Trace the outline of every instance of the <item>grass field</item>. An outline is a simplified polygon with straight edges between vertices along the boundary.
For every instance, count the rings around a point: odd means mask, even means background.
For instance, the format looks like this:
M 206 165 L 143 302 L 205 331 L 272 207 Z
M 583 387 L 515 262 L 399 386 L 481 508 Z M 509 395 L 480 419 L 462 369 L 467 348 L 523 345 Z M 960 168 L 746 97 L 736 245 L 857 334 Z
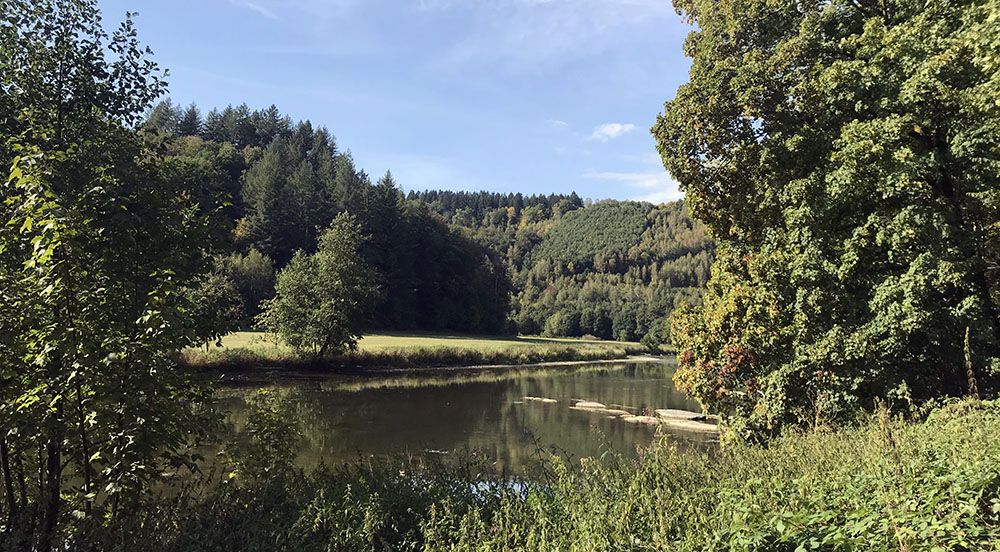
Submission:
M 367 335 L 359 342 L 358 351 L 349 352 L 332 359 L 318 360 L 301 356 L 270 334 L 254 332 L 238 332 L 225 337 L 220 346 L 210 346 L 206 349 L 189 349 L 182 356 L 182 363 L 195 368 L 252 370 L 256 368 L 315 369 L 332 369 L 340 367 L 356 367 L 407 368 L 506 364 L 519 365 L 545 362 L 587 360 L 607 360 L 623 358 L 646 351 L 640 343 L 561 338 L 453 335 L 418 333 L 387 333 Z
M 406 349 L 444 347 L 453 349 L 492 350 L 507 349 L 511 347 L 546 347 L 554 345 L 593 347 L 616 347 L 629 346 L 639 348 L 641 344 L 634 342 L 623 342 L 561 338 L 549 338 L 529 336 L 508 337 L 504 336 L 476 336 L 410 333 L 385 333 L 365 336 L 359 343 L 359 350 L 369 352 Z M 273 335 L 260 332 L 236 332 L 225 337 L 222 342 L 222 349 L 244 348 L 262 351 L 268 350 L 291 351 L 288 347 L 280 343 L 276 344 Z M 212 346 L 210 350 L 219 348 Z

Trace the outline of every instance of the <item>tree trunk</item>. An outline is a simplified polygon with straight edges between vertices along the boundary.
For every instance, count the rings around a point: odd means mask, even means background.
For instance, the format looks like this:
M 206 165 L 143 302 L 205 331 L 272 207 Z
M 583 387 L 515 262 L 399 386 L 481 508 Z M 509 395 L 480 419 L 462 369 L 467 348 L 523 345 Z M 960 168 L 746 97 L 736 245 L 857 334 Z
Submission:
M 992 299 L 984 254 L 982 226 L 973 216 L 971 221 L 966 211 L 965 196 L 956 184 L 946 165 L 940 165 L 938 176 L 927 179 L 933 190 L 947 201 L 951 208 L 958 234 L 968 240 L 972 249 L 969 253 L 971 278 L 977 294 L 983 305 L 985 315 L 989 324 L 995 346 L 1000 346 L 1000 311 Z M 952 157 L 945 129 L 939 127 L 929 138 L 929 146 L 936 151 L 939 158 L 948 159 Z
M 58 529 L 61 501 L 62 445 L 63 433 L 60 429 L 63 415 L 63 404 L 61 399 L 56 401 L 54 417 L 50 426 L 50 436 L 45 448 L 45 482 L 41 499 L 44 510 L 42 524 L 39 536 L 38 552 L 50 552 Z
M 90 495 L 92 488 L 92 473 L 90 459 L 90 449 L 88 436 L 86 428 L 86 419 L 82 391 L 82 387 L 78 379 L 76 383 L 78 419 L 78 427 L 81 449 L 81 456 L 80 460 L 84 475 L 84 486 L 83 488 L 85 495 Z M 90 515 L 92 508 L 92 503 L 90 497 L 85 497 L 85 512 Z
M 3 485 L 6 499 L 7 517 L 7 530 L 8 536 L 13 535 L 19 517 L 16 500 L 14 493 L 14 487 L 10 459 L 10 453 L 7 440 L 5 435 L 0 435 L 0 470 L 2 473 Z
M 34 530 L 34 519 L 28 516 L 28 490 L 27 475 L 24 468 L 23 457 L 23 452 L 18 448 L 12 453 L 13 467 L 16 474 L 16 481 L 18 485 L 19 497 L 18 510 L 19 514 L 18 527 L 18 534 L 14 535 L 15 541 L 15 550 L 29 550 L 30 548 L 28 541 Z
M 26 512 L 28 504 L 27 497 L 27 476 L 24 469 L 22 456 L 22 452 L 19 448 L 13 456 L 14 465 L 17 475 L 17 479 L 19 490 L 19 509 L 22 515 Z
M 966 374 L 968 389 L 968 395 L 978 400 L 980 397 L 977 381 L 975 375 L 970 344 L 970 327 L 966 326 L 965 332 L 964 347 Z

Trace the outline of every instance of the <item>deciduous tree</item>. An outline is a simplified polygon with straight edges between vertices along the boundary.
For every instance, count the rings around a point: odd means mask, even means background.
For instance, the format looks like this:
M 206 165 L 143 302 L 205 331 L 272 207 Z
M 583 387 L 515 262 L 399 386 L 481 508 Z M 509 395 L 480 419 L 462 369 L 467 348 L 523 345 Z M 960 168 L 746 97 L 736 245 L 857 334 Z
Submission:
M 676 0 L 677 9 L 696 27 L 684 47 L 692 60 L 690 78 L 664 110 L 653 130 L 666 166 L 682 184 L 695 215 L 706 222 L 722 245 L 704 307 L 678 316 L 672 334 L 683 350 L 677 380 L 707 407 L 728 413 L 736 433 L 749 437 L 771 434 L 787 424 L 820 425 L 839 422 L 880 396 L 895 405 L 942 395 L 962 395 L 971 391 L 965 363 L 967 330 L 973 371 L 981 389 L 995 386 L 1000 350 L 995 242 L 989 237 L 998 220 L 1000 104 L 995 101 L 998 81 L 996 25 L 999 4 L 995 1 L 920 1 Z
M 327 355 L 353 349 L 369 323 L 373 307 L 379 300 L 378 276 L 360 257 L 360 248 L 365 238 L 356 219 L 351 214 L 343 213 L 336 217 L 330 227 L 321 234 L 316 252 L 310 256 L 300 250 L 277 276 L 275 297 L 266 304 L 266 309 L 262 316 L 263 325 L 297 350 L 310 352 L 321 358 Z

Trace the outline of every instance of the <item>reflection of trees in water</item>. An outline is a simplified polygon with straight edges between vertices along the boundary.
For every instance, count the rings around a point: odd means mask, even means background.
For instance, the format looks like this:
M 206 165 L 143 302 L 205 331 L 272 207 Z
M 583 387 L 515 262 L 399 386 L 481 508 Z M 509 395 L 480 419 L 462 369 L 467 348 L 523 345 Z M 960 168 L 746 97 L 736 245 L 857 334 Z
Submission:
M 676 391 L 671 380 L 672 366 L 661 364 L 631 364 L 624 367 L 495 381 L 462 383 L 408 388 L 370 389 L 353 392 L 323 390 L 322 383 L 296 383 L 283 391 L 290 413 L 302 424 L 303 444 L 300 461 L 304 467 L 355 460 L 363 456 L 396 456 L 407 453 L 420 455 L 429 450 L 461 454 L 477 451 L 496 461 L 497 469 L 510 471 L 538 463 L 539 447 L 574 460 L 587 456 L 597 456 L 608 450 L 632 454 L 636 447 L 650 444 L 656 429 L 631 424 L 599 414 L 570 410 L 570 399 L 582 399 L 631 407 L 636 412 L 661 408 L 692 408 L 692 404 Z M 232 391 L 219 401 L 230 410 L 234 426 L 240 426 L 245 405 Z M 551 397 L 559 403 L 521 403 L 524 396 Z

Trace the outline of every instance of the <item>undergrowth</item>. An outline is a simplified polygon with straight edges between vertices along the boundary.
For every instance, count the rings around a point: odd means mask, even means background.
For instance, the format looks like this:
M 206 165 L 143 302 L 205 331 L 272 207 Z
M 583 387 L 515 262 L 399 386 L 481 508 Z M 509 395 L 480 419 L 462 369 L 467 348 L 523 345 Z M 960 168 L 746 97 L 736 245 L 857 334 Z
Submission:
M 246 457 L 265 459 L 264 464 L 240 466 L 199 495 L 179 491 L 129 518 L 99 549 L 129 549 L 139 543 L 149 551 L 508 550 L 646 551 L 773 550 L 999 550 L 1000 534 L 1000 402 L 961 401 L 938 408 L 919 421 L 905 421 L 881 414 L 852 429 L 823 433 L 786 434 L 766 446 L 733 445 L 711 452 L 679 451 L 666 439 L 630 461 L 612 454 L 571 467 L 556 459 L 541 461 L 537 478 L 516 481 L 493 473 L 488 459 L 473 457 L 456 465 L 357 464 L 304 473 L 259 451 Z M 263 446 L 289 446 L 266 431 Z M 274 413 L 263 399 L 256 407 Z M 260 420 L 275 420 L 281 416 L 265 415 Z

